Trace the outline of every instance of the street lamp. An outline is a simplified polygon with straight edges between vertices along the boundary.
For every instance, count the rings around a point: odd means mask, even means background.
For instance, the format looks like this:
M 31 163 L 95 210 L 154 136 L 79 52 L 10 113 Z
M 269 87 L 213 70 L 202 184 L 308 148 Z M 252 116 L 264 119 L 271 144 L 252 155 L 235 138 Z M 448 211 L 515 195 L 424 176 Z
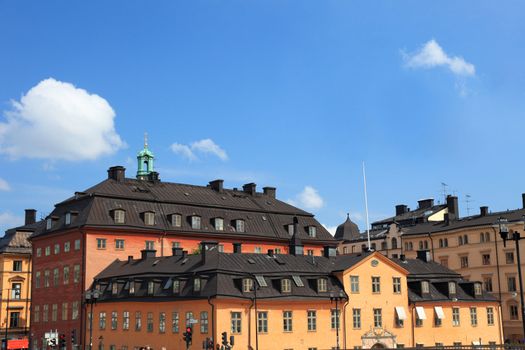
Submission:
M 90 290 L 86 291 L 85 296 L 85 300 L 86 304 L 90 304 L 90 310 L 89 317 L 90 321 L 89 328 L 90 333 L 89 336 L 89 350 L 92 350 L 92 342 L 93 314 L 93 307 L 97 300 L 99 299 L 100 295 L 100 291 L 96 289 L 92 289 L 94 290 Z
M 343 291 L 341 290 L 340 290 L 338 295 L 334 295 L 333 293 L 330 293 L 330 300 L 331 302 L 335 301 L 336 311 L 336 321 L 335 319 L 336 325 L 336 350 L 340 350 L 339 339 L 340 316 L 339 311 L 339 302 L 346 299 L 346 297 Z
M 521 313 L 523 332 L 523 336 L 525 339 L 525 308 L 522 277 L 521 268 L 521 262 L 519 241 L 525 237 L 521 237 L 520 232 L 514 231 L 509 238 L 508 220 L 504 218 L 499 218 L 498 220 L 500 235 L 503 241 L 504 247 L 506 247 L 506 240 L 512 240 L 515 242 L 517 259 L 518 276 L 519 280 L 520 295 Z M 525 223 L 525 214 L 523 217 Z

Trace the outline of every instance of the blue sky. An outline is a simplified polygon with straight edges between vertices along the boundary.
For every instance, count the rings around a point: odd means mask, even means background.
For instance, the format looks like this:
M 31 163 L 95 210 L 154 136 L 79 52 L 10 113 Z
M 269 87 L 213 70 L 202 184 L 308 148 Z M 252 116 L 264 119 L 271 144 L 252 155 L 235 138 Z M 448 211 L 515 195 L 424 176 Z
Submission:
M 344 220 L 347 211 L 364 229 L 364 208 L 361 163 L 366 162 L 371 220 L 391 215 L 395 204 L 405 203 L 414 208 L 418 199 L 432 197 L 439 201 L 442 181 L 459 196 L 462 214 L 466 214 L 466 195 L 471 195 L 471 214 L 482 204 L 496 210 L 520 207 L 524 170 L 522 136 L 525 125 L 525 43 L 524 4 L 519 1 L 244 1 L 168 1 L 58 2 L 0 1 L 0 230 L 21 223 L 24 208 L 34 208 L 43 214 L 51 212 L 53 204 L 104 179 L 109 165 L 124 164 L 132 176 L 136 170 L 135 155 L 142 146 L 144 132 L 148 132 L 150 146 L 157 156 L 156 167 L 163 180 L 204 185 L 214 178 L 224 178 L 226 187 L 238 187 L 248 182 L 277 187 L 278 198 L 292 202 L 316 214 L 320 222 L 332 228 Z

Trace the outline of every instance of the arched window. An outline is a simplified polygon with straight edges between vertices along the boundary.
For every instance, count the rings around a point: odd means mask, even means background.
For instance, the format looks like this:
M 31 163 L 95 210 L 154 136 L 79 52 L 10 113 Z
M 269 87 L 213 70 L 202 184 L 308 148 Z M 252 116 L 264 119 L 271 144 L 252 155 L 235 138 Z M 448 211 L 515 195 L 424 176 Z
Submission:
M 445 238 L 444 241 L 444 247 L 448 247 L 448 238 Z
M 376 249 L 376 243 L 372 243 L 371 245 L 371 249 L 375 251 Z
M 458 238 L 458 245 L 461 245 L 459 246 L 463 245 L 463 238 L 464 237 L 460 236 Z
M 419 241 L 418 246 L 419 246 L 419 250 L 423 250 L 423 241 Z
M 395 237 L 391 239 L 391 245 L 392 249 L 397 249 L 398 247 L 397 239 Z
M 407 250 L 411 250 L 409 251 L 413 250 L 413 242 L 409 242 L 409 249 Z
M 381 244 L 381 250 L 387 250 L 388 248 L 387 242 L 385 241 L 384 240 Z
M 464 235 L 463 242 L 463 244 L 468 244 L 468 235 Z
M 442 248 L 444 247 L 444 243 L 443 239 L 439 239 L 439 247 Z
M 425 240 L 423 243 L 424 247 L 424 249 L 428 249 L 429 248 L 428 241 Z

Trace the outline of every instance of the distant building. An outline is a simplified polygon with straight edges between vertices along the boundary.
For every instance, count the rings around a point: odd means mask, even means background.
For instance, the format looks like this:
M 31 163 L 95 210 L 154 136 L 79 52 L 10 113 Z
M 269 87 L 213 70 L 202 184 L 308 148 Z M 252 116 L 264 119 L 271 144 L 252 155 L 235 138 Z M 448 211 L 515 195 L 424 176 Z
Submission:
M 141 258 L 115 261 L 95 277 L 92 288 L 100 293 L 98 301 L 94 306 L 92 335 L 94 348 L 130 349 L 148 345 L 156 349 L 186 349 L 183 337 L 186 327 L 192 328 L 192 344 L 200 349 L 204 341 L 212 339 L 212 348 L 220 344 L 223 331 L 235 337 L 235 349 L 327 349 L 336 347 L 338 340 L 340 348 L 368 348 L 492 344 L 501 343 L 500 311 L 497 299 L 482 290 L 481 283 L 465 281 L 457 274 L 430 260 L 428 250 L 414 260 L 391 260 L 376 252 L 354 254 L 335 257 L 327 246 L 324 256 L 307 256 L 300 254 L 269 254 L 220 253 L 215 242 L 203 242 L 199 255 L 186 255 L 176 247 L 171 256 L 157 257 L 154 251 L 143 250 Z

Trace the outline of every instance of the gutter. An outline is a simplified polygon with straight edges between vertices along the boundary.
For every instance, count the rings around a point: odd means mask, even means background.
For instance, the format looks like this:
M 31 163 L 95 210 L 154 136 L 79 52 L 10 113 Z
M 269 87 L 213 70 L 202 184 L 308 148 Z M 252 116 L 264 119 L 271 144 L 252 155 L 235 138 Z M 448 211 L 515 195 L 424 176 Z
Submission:
M 211 301 L 212 296 L 209 296 L 208 299 L 208 303 L 211 307 L 211 314 L 212 332 L 212 341 L 213 345 L 212 349 L 215 349 L 216 333 L 215 314 L 215 306 Z

